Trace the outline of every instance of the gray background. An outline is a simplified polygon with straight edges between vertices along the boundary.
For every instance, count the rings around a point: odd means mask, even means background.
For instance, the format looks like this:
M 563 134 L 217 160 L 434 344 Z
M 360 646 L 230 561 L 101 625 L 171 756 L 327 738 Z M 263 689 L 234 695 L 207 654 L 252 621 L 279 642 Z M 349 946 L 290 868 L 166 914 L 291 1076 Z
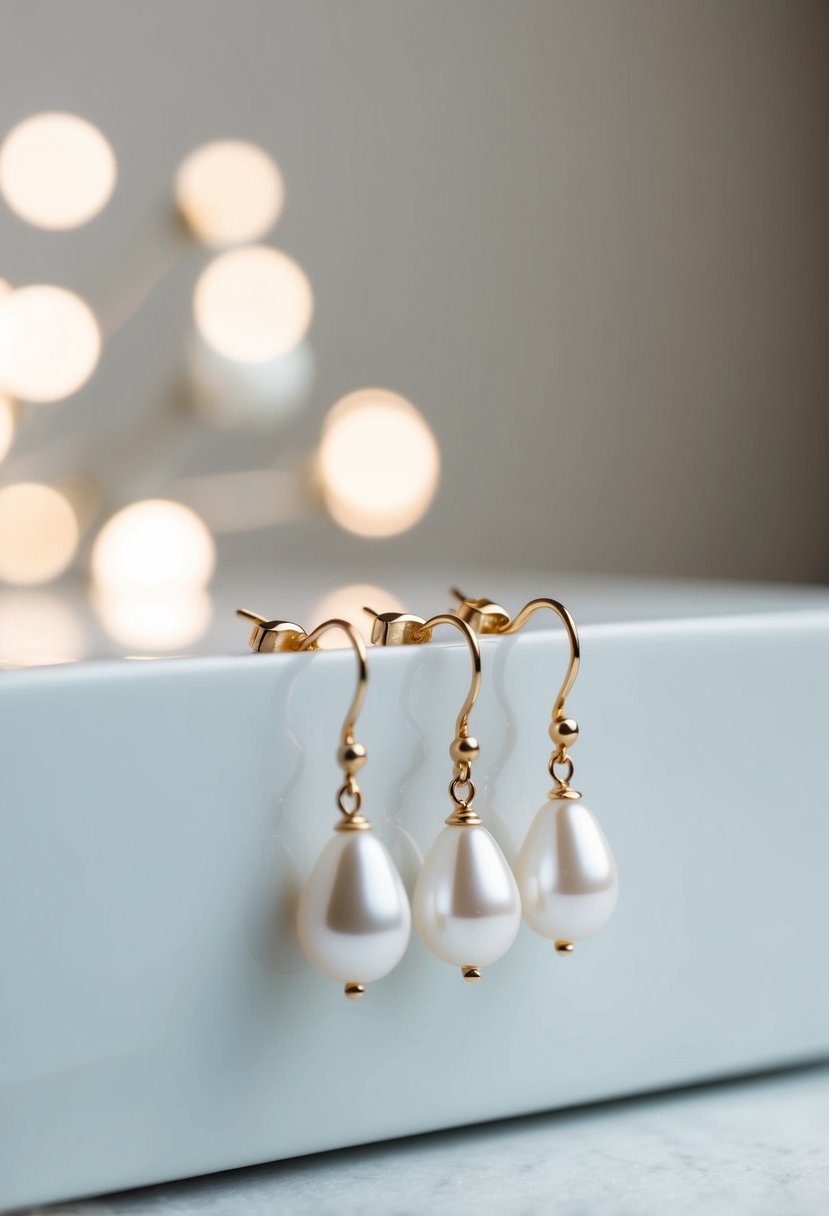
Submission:
M 0 274 L 16 283 L 50 280 L 85 292 L 111 334 L 98 374 L 76 399 L 39 410 L 0 476 L 66 477 L 97 468 L 111 500 L 167 492 L 178 474 L 243 467 L 312 447 L 326 409 L 343 393 L 368 383 L 396 389 L 418 404 L 437 433 L 443 455 L 443 480 L 435 507 L 415 531 L 387 542 L 348 537 L 320 517 L 233 540 L 232 553 L 268 563 L 301 558 L 347 565 L 358 579 L 363 563 L 504 565 L 819 580 L 829 575 L 829 354 L 826 347 L 829 312 L 829 10 L 824 3 L 745 0 L 586 2 L 278 3 L 255 0 L 121 3 L 29 0 L 2 6 L 3 129 L 36 110 L 67 109 L 95 121 L 113 142 L 120 165 L 116 196 L 100 219 L 71 234 L 43 233 L 0 211 Z M 180 384 L 193 277 L 208 256 L 183 242 L 171 220 L 170 185 L 176 166 L 193 145 L 218 136 L 246 136 L 271 149 L 286 176 L 287 208 L 271 240 L 301 261 L 315 286 L 317 382 L 305 412 L 264 441 L 191 427 L 180 416 Z

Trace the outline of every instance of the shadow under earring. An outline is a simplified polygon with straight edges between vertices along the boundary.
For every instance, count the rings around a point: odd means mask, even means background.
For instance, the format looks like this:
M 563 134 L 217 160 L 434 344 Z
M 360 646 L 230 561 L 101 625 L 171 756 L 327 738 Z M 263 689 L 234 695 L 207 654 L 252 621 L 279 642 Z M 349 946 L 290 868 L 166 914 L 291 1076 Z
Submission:
M 356 691 L 343 726 L 337 758 L 345 779 L 336 796 L 341 817 L 334 835 L 318 856 L 302 892 L 297 913 L 297 933 L 306 958 L 322 973 L 344 984 L 345 996 L 356 1000 L 364 995 L 366 984 L 383 978 L 397 966 L 406 951 L 410 935 L 411 913 L 406 890 L 389 852 L 371 829 L 371 824 L 362 813 L 362 793 L 355 777 L 368 758 L 365 747 L 355 740 L 355 724 L 364 699 L 368 680 L 366 649 L 362 638 L 348 622 L 336 618 L 325 622 L 308 635 L 298 626 L 289 622 L 268 622 L 244 611 L 255 623 L 250 642 L 252 650 L 311 651 L 325 632 L 336 629 L 345 633 L 357 657 L 358 679 Z
M 575 771 L 569 751 L 580 733 L 576 720 L 565 716 L 565 702 L 575 682 L 580 663 L 580 644 L 577 628 L 569 611 L 558 600 L 538 598 L 526 604 L 512 621 L 501 606 L 484 599 L 468 600 L 455 590 L 460 602 L 456 613 L 480 634 L 515 635 L 537 611 L 548 608 L 561 620 L 567 633 L 570 649 L 568 669 L 553 706 L 549 733 L 554 749 L 547 767 L 555 786 L 529 828 L 515 866 L 525 920 L 539 934 L 554 941 L 558 953 L 572 954 L 575 942 L 593 935 L 610 920 L 618 900 L 618 879 L 615 861 L 603 832 L 592 811 L 582 802 L 580 793 L 569 785 Z
M 512 945 L 520 927 L 521 909 L 517 885 L 502 851 L 472 806 L 476 791 L 472 779 L 472 765 L 481 752 L 477 740 L 469 734 L 469 716 L 477 698 L 481 679 L 481 656 L 477 638 L 465 623 L 451 614 L 436 616 L 426 621 L 408 614 L 390 613 L 378 615 L 367 609 L 374 618 L 372 641 L 382 645 L 427 643 L 437 625 L 449 625 L 461 632 L 469 648 L 472 661 L 472 681 L 457 721 L 455 736 L 448 750 L 454 765 L 449 791 L 453 808 L 426 859 L 417 880 L 413 898 L 413 912 L 417 930 L 427 947 L 441 960 L 460 968 L 464 979 L 471 982 L 481 979 L 481 968 L 500 959 Z

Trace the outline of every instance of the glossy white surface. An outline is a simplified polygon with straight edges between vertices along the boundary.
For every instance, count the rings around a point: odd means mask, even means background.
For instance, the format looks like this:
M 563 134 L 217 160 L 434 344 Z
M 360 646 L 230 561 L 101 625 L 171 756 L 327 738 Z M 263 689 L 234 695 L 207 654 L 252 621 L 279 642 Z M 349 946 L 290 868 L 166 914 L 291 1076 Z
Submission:
M 509 952 L 475 985 L 466 985 L 413 935 L 403 961 L 359 1003 L 349 1002 L 306 960 L 295 931 L 299 895 L 337 820 L 335 747 L 354 674 L 350 652 L 268 656 L 239 656 L 176 662 L 102 664 L 3 673 L 0 679 L 0 973 L 0 1206 L 39 1202 L 625 1094 L 829 1053 L 829 973 L 826 968 L 829 751 L 829 596 L 746 589 L 743 615 L 734 589 L 730 616 L 701 616 L 706 590 L 662 596 L 649 584 L 603 585 L 600 594 L 569 597 L 582 627 L 583 665 L 569 705 L 582 730 L 574 751 L 577 783 L 601 818 L 623 881 L 617 911 L 606 927 L 565 960 L 524 924 Z M 443 643 L 373 653 L 360 734 L 371 758 L 360 778 L 376 835 L 388 848 L 409 892 L 449 810 L 447 745 L 469 671 L 466 647 Z M 483 687 L 470 724 L 482 747 L 476 769 L 478 811 L 511 864 L 548 787 L 549 714 L 567 657 L 562 633 L 541 629 L 510 639 L 482 639 Z M 559 590 L 559 579 L 502 588 L 490 579 L 471 587 L 517 605 L 535 593 Z M 705 766 L 689 773 L 688 747 L 705 726 Z M 426 588 L 411 608 L 432 608 Z M 694 606 L 694 619 L 675 617 L 683 604 Z M 778 762 L 783 715 L 786 763 Z
M 594 814 L 582 801 L 550 800 L 541 807 L 531 825 L 520 851 L 515 870 L 525 920 L 538 933 L 553 940 L 562 939 L 577 942 L 594 934 L 605 926 L 614 912 L 618 898 L 619 882 L 616 866 L 610 847 Z
M 445 962 L 457 966 L 483 967 L 495 962 L 507 952 L 514 941 L 520 925 L 521 911 L 517 885 L 503 853 L 487 829 L 482 826 L 446 826 L 439 834 L 428 855 L 417 880 L 413 901 L 414 918 L 418 933 L 429 949 Z
M 297 927 L 300 944 L 311 963 L 324 974 L 341 982 L 354 981 L 366 984 L 381 979 L 394 969 L 404 955 L 410 936 L 411 914 L 407 894 L 390 854 L 372 830 L 336 832 L 324 847 L 307 880 L 298 906 Z

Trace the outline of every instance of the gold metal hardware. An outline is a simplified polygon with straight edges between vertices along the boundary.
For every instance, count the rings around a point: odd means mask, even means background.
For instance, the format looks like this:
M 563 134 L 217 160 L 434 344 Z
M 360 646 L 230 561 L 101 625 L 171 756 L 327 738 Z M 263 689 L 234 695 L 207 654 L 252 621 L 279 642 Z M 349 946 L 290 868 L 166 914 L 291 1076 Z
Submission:
M 451 593 L 459 602 L 456 611 L 458 616 L 470 626 L 477 635 L 487 635 L 500 633 L 509 622 L 509 615 L 503 607 L 484 598 L 473 600 L 466 598 L 461 591 L 456 588 L 452 588 Z
M 237 609 L 237 615 L 255 622 L 249 643 L 252 650 L 259 652 L 302 652 L 318 650 L 318 642 L 325 633 L 335 629 L 345 633 L 357 657 L 357 686 L 343 725 L 337 756 L 337 761 L 343 771 L 344 781 L 337 794 L 337 804 L 342 816 L 335 830 L 370 830 L 371 822 L 361 814 L 362 792 L 356 780 L 356 774 L 366 762 L 367 752 L 364 746 L 356 741 L 354 736 L 356 721 L 364 700 L 368 678 L 366 648 L 362 638 L 349 622 L 336 618 L 324 622 L 308 634 L 298 625 L 292 622 L 270 621 L 248 610 Z M 358 997 L 363 993 L 350 994 Z
M 582 796 L 569 785 L 575 769 L 568 750 L 577 740 L 579 728 L 575 720 L 565 716 L 565 703 L 577 677 L 580 664 L 580 643 L 577 627 L 568 609 L 559 601 L 544 597 L 533 599 L 523 606 L 514 618 L 510 619 L 504 609 L 488 600 L 467 598 L 457 589 L 453 588 L 451 594 L 459 600 L 457 616 L 468 623 L 479 632 L 504 636 L 518 633 L 534 614 L 543 609 L 549 609 L 561 620 L 567 634 L 570 650 L 569 664 L 553 705 L 549 733 L 554 748 L 547 768 L 555 784 L 549 798 L 575 800 Z
M 304 630 L 294 622 L 280 621 L 269 621 L 255 613 L 245 609 L 236 609 L 236 615 L 254 622 L 249 639 L 249 647 L 253 652 L 272 653 L 299 650 L 299 645 L 307 636 Z
M 469 732 L 469 717 L 478 695 L 481 681 L 481 655 L 477 637 L 467 622 L 452 613 L 440 614 L 427 620 L 405 613 L 378 613 L 366 606 L 365 611 L 373 618 L 372 641 L 379 645 L 415 645 L 430 642 L 435 628 L 447 625 L 459 630 L 467 643 L 472 661 L 472 676 L 468 692 L 457 719 L 455 737 L 450 745 L 450 756 L 454 763 L 453 776 L 448 789 L 455 808 L 445 822 L 451 826 L 479 825 L 481 821 L 472 804 L 475 794 L 475 786 L 471 779 L 472 762 L 480 755 L 479 743 Z

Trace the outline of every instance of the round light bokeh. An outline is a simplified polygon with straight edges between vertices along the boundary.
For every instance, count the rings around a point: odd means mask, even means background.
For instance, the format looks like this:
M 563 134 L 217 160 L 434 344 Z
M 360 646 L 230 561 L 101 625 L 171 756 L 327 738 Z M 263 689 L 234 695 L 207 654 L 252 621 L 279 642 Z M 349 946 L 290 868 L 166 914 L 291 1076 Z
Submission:
M 227 245 L 252 242 L 262 238 L 275 224 L 281 212 L 284 200 L 284 182 L 274 159 L 262 148 L 244 140 L 217 140 L 201 146 L 188 155 L 177 172 L 175 183 L 176 202 L 185 221 L 197 238 L 209 245 Z
M 48 583 L 59 577 L 71 564 L 78 547 L 79 531 L 76 515 L 67 498 L 52 486 L 36 483 L 16 483 L 0 489 L 0 580 L 19 586 L 34 586 Z
M 77 614 L 65 598 L 51 593 L 31 591 L 0 592 L 0 668 L 17 668 L 75 662 L 85 657 L 87 644 L 83 629 Z
M 348 395 L 334 406 L 326 420 L 318 456 L 318 469 L 325 503 L 334 520 L 350 532 L 373 537 L 391 536 L 411 528 L 423 517 L 434 499 L 439 479 L 440 455 L 434 435 L 420 412 L 402 396 L 383 389 L 362 389 Z
M 299 265 L 283 252 L 260 246 L 249 246 L 219 255 L 203 271 L 196 284 L 193 300 L 194 318 L 199 333 L 207 344 L 225 358 L 243 362 L 258 363 L 274 360 L 285 354 L 306 337 L 313 313 L 313 294 L 309 280 Z
M 158 499 L 136 502 L 116 513 L 103 527 L 95 540 L 91 557 L 92 577 L 98 589 L 116 596 L 129 593 L 198 591 L 204 589 L 213 574 L 216 557 L 212 535 L 198 515 L 180 503 Z
M 176 592 L 119 592 L 95 591 L 92 602 L 102 626 L 116 643 L 130 652 L 131 657 L 153 657 L 157 653 L 183 650 L 196 643 L 205 633 L 210 623 L 212 610 L 210 594 L 202 589 Z
M 68 113 L 51 112 L 33 115 L 12 128 L 0 147 L 0 190 L 11 210 L 28 223 L 44 229 L 61 230 L 71 229 L 86 223 L 99 214 L 111 197 L 117 177 L 116 159 L 110 143 L 96 127 L 84 119 Z
M 368 607 L 379 613 L 403 611 L 403 606 L 399 599 L 382 587 L 372 584 L 351 584 L 338 587 L 326 594 L 317 601 L 310 615 L 313 621 L 329 620 L 333 618 L 344 619 L 354 626 L 366 642 L 370 642 L 373 619 L 364 609 Z M 332 631 L 321 638 L 319 644 L 322 649 L 338 649 L 350 645 L 346 636 L 339 631 Z
M 33 285 L 11 291 L 0 299 L 0 383 L 11 395 L 33 402 L 50 402 L 60 400 L 78 391 L 91 378 L 100 357 L 101 339 L 97 321 L 87 304 L 73 292 L 53 285 Z
M 277 359 L 266 362 L 244 363 L 222 357 L 195 334 L 189 350 L 189 368 L 192 405 L 200 417 L 209 424 L 220 429 L 266 430 L 278 426 L 298 411 L 307 401 L 314 381 L 315 363 L 313 352 L 308 342 L 302 342 Z

